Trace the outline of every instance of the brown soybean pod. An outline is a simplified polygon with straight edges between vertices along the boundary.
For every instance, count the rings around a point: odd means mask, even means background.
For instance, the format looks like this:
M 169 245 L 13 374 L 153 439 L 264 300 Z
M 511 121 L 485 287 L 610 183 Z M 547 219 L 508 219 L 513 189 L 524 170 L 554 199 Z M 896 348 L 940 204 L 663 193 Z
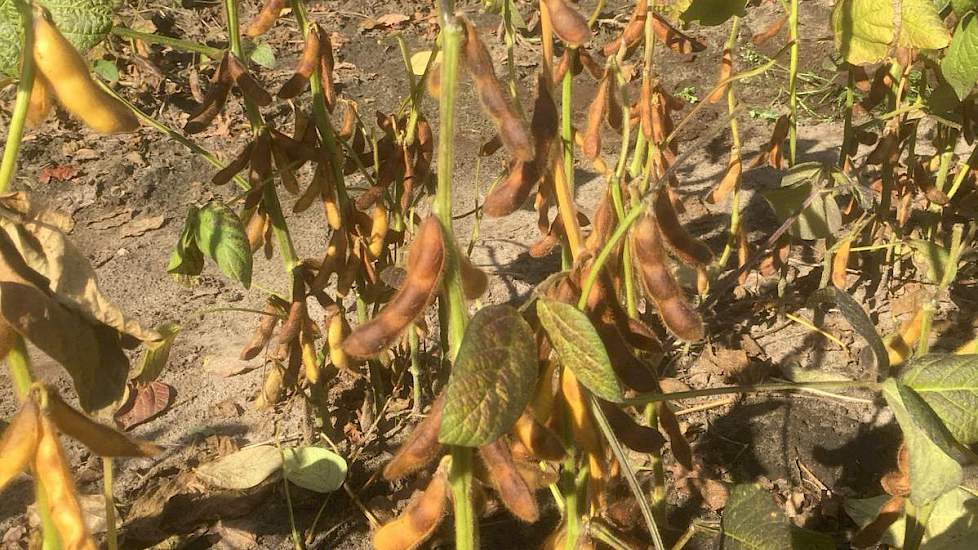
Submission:
M 252 153 L 255 143 L 250 141 L 228 165 L 217 172 L 212 178 L 212 184 L 220 186 L 226 184 L 237 174 L 247 167 L 251 161 L 252 157 Z
M 652 28 L 655 38 L 677 53 L 688 54 L 701 51 L 706 48 L 704 44 L 684 34 L 670 24 L 658 14 L 652 13 Z
M 766 42 L 778 34 L 784 26 L 788 19 L 788 15 L 785 15 L 772 21 L 769 25 L 759 32 L 753 35 L 751 40 L 754 46 L 759 46 Z
M 736 188 L 740 181 L 742 176 L 742 164 L 739 155 L 732 154 L 733 157 L 730 161 L 722 179 L 711 191 L 706 198 L 706 202 L 712 204 L 716 204 L 721 202 Z
M 725 48 L 722 54 L 720 68 L 717 81 L 718 84 L 728 79 L 732 73 L 732 54 L 730 48 Z M 710 103 L 716 103 L 722 100 L 726 95 L 729 84 L 716 89 L 716 90 L 708 96 L 707 101 Z
M 563 445 L 555 433 L 537 420 L 529 410 L 523 413 L 514 424 L 512 432 L 526 449 L 536 458 L 540 460 L 558 461 L 563 459 L 566 453 Z
M 594 159 L 600 154 L 601 140 L 600 129 L 608 107 L 608 100 L 613 76 L 611 71 L 607 71 L 600 83 L 597 91 L 588 109 L 582 147 L 583 154 L 590 160 Z
M 62 548 L 66 550 L 97 550 L 85 522 L 81 507 L 78 500 L 75 485 L 70 473 L 70 468 L 62 450 L 54 423 L 44 416 L 39 415 L 39 436 L 34 462 L 34 472 L 44 488 L 46 494 L 49 514 L 61 540 Z
M 837 250 L 832 260 L 832 267 L 831 278 L 834 286 L 841 290 L 845 290 L 847 285 L 847 267 L 850 254 L 851 244 L 851 239 L 846 238 L 842 243 Z
M 321 42 L 317 31 L 314 27 L 306 35 L 302 55 L 296 68 L 294 74 L 281 88 L 277 94 L 279 98 L 286 99 L 291 99 L 303 92 L 308 84 L 308 80 L 312 73 L 319 63 Z
M 557 37 L 571 47 L 579 47 L 590 39 L 592 34 L 586 20 L 582 14 L 562 0 L 544 0 L 550 17 L 553 30 Z
M 669 440 L 671 449 L 674 457 L 679 464 L 688 471 L 693 470 L 692 451 L 688 441 L 682 433 L 679 425 L 678 420 L 667 402 L 659 402 L 655 404 L 657 412 L 660 426 L 665 433 Z
M 445 253 L 445 245 L 440 223 L 434 216 L 430 216 L 422 224 L 410 249 L 405 282 L 391 300 L 373 319 L 356 327 L 344 343 L 344 350 L 352 356 L 363 358 L 374 356 L 395 343 L 402 332 L 424 309 L 435 293 L 444 267 Z
M 277 307 L 273 303 L 268 303 L 265 308 L 260 322 L 254 333 L 252 338 L 241 351 L 239 356 L 241 360 L 246 361 L 253 359 L 266 347 L 279 320 L 279 312 Z
M 448 503 L 449 489 L 446 475 L 440 467 L 424 491 L 412 499 L 400 516 L 383 526 L 374 533 L 372 540 L 374 550 L 412 550 L 419 547 L 434 531 L 442 521 Z
M 328 110 L 331 114 L 335 107 L 336 101 L 336 92 L 333 73 L 335 68 L 335 60 L 333 56 L 333 47 L 329 35 L 323 31 L 317 24 L 315 28 L 320 37 L 321 43 L 319 68 L 320 66 L 320 80 L 323 90 L 324 99 Z
M 695 341 L 703 338 L 703 325 L 699 315 L 687 302 L 681 288 L 669 269 L 658 223 L 651 214 L 647 213 L 640 218 L 631 231 L 631 241 L 634 259 L 647 294 L 655 303 L 663 322 L 670 331 L 682 340 Z
M 479 454 L 489 474 L 495 489 L 503 503 L 510 512 L 519 519 L 528 523 L 535 523 L 539 518 L 539 509 L 534 495 L 517 469 L 505 440 L 501 438 L 490 444 L 479 447 Z
M 350 332 L 350 327 L 342 311 L 337 310 L 332 316 L 328 318 L 327 327 L 328 325 L 327 336 L 329 357 L 332 364 L 341 370 L 351 370 L 351 361 L 349 357 L 343 350 L 342 346 L 343 342 Z
M 267 106 L 271 104 L 272 98 L 268 92 L 262 88 L 260 84 L 254 78 L 243 63 L 234 54 L 227 54 L 227 66 L 228 74 L 242 94 L 259 106 Z
M 147 441 L 132 438 L 109 426 L 96 422 L 68 405 L 63 401 L 57 392 L 47 387 L 46 413 L 62 433 L 82 443 L 95 454 L 104 457 L 151 457 L 160 453 L 162 448 Z
M 0 445 L 0 492 L 15 477 L 28 468 L 37 449 L 40 431 L 38 406 L 33 399 L 29 399 L 24 402 L 16 415 L 3 432 Z
M 644 39 L 644 28 L 648 12 L 648 2 L 645 0 L 636 0 L 636 6 L 631 16 L 622 33 L 619 37 L 605 45 L 602 52 L 607 58 L 616 55 L 620 48 L 623 41 L 627 50 L 632 48 Z
M 561 389 L 563 396 L 563 400 L 570 414 L 571 427 L 574 439 L 581 450 L 588 455 L 589 463 L 592 468 L 592 475 L 597 478 L 602 478 L 607 471 L 604 461 L 600 458 L 603 454 L 600 440 L 598 438 L 598 429 L 594 422 L 586 401 L 584 392 L 571 370 L 564 368 L 561 374 Z
M 639 113 L 641 128 L 643 133 L 647 139 L 653 139 L 653 116 L 652 93 L 652 81 L 651 77 L 646 77 L 642 80 L 638 104 Z
M 55 103 L 55 97 L 54 92 L 50 84 L 42 74 L 39 73 L 35 75 L 34 84 L 32 88 L 27 114 L 27 121 L 29 126 L 33 127 L 43 122 L 49 115 Z
M 473 264 L 468 256 L 459 251 L 458 255 L 459 271 L 464 294 L 467 299 L 474 300 L 482 296 L 486 291 L 488 287 L 488 278 L 485 272 Z
M 440 394 L 435 400 L 428 414 L 413 430 L 385 467 L 383 471 L 384 478 L 390 481 L 399 479 L 424 467 L 440 454 L 443 447 L 438 438 L 444 406 L 444 394 Z
M 616 405 L 605 402 L 601 402 L 602 409 L 605 414 L 612 429 L 622 442 L 632 450 L 642 453 L 658 453 L 665 443 L 665 439 L 658 430 L 652 427 L 640 425 L 629 415 Z
M 659 228 L 673 250 L 683 261 L 701 266 L 707 266 L 713 262 L 714 256 L 711 250 L 703 243 L 688 233 L 681 223 L 668 195 L 668 188 L 664 186 L 660 191 L 654 203 L 654 209 Z
M 500 139 L 516 160 L 529 161 L 534 157 L 533 145 L 528 129 L 513 105 L 512 100 L 496 76 L 491 56 L 481 40 L 475 27 L 471 22 L 463 18 L 461 20 L 465 28 L 466 36 L 463 48 L 463 57 L 466 67 L 472 76 L 478 97 L 486 112 L 496 125 Z
M 245 34 L 249 37 L 254 38 L 259 36 L 271 29 L 285 7 L 285 0 L 266 0 L 263 5 L 261 10 L 245 29 Z

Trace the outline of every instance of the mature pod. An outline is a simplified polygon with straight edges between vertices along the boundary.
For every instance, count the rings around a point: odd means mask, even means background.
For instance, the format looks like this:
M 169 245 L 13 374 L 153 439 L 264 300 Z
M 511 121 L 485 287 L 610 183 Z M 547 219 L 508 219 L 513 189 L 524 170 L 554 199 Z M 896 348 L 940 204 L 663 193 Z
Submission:
M 279 344 L 290 344 L 296 339 L 303 324 L 308 317 L 307 312 L 307 305 L 304 297 L 297 297 L 290 305 L 288 314 L 277 337 Z
M 551 149 L 557 132 L 558 116 L 555 104 L 551 96 L 543 74 L 538 75 L 537 93 L 531 123 L 531 130 L 535 144 L 535 158 L 531 161 L 523 161 L 515 160 L 511 163 L 508 177 L 494 187 L 486 198 L 483 207 L 483 212 L 489 217 L 501 217 L 512 213 L 525 202 L 533 188 L 543 175 L 549 162 Z
M 660 191 L 654 203 L 654 212 L 660 229 L 674 252 L 685 262 L 701 266 L 707 266 L 713 262 L 714 256 L 711 250 L 703 243 L 688 233 L 681 223 L 668 195 L 668 188 L 664 186 Z
M 304 45 L 302 55 L 296 68 L 294 74 L 281 88 L 278 93 L 278 97 L 284 99 L 290 99 L 295 97 L 304 91 L 308 83 L 309 78 L 319 63 L 321 43 L 317 28 L 313 28 L 305 35 Z
M 688 471 L 692 471 L 694 467 L 692 456 L 692 451 L 688 441 L 683 434 L 677 418 L 667 402 L 659 402 L 655 404 L 657 412 L 660 426 L 669 440 L 672 453 L 677 463 Z
M 725 48 L 722 54 L 720 68 L 717 81 L 718 85 L 724 82 L 731 76 L 733 63 L 731 49 Z M 726 95 L 729 84 L 726 84 L 716 89 L 706 98 L 709 103 L 716 103 L 722 100 Z
M 27 114 L 27 121 L 29 126 L 36 126 L 44 121 L 50 113 L 53 107 L 55 100 L 54 92 L 50 84 L 42 74 L 36 74 L 30 97 Z
M 151 457 L 160 453 L 162 448 L 147 441 L 131 438 L 113 428 L 94 421 L 85 415 L 66 404 L 55 390 L 47 387 L 46 413 L 61 432 L 78 441 L 90 449 L 94 454 L 105 457 Z
M 244 64 L 233 54 L 228 54 L 226 58 L 228 74 L 234 83 L 245 97 L 262 107 L 270 105 L 272 101 L 272 97 L 257 81 L 250 73 Z
M 760 152 L 752 167 L 757 167 L 766 163 L 776 170 L 781 170 L 783 160 L 782 155 L 783 142 L 788 137 L 789 123 L 789 119 L 788 115 L 782 115 L 777 119 L 770 139 L 765 149 Z
M 258 37 L 271 29 L 285 7 L 285 0 L 265 0 L 261 10 L 245 29 L 245 35 L 252 38 Z
M 251 161 L 255 142 L 249 142 L 230 163 L 216 173 L 212 178 L 212 184 L 219 186 L 226 184 L 237 174 L 247 167 Z M 192 133 L 189 129 L 185 128 L 188 133 Z
M 267 371 L 261 388 L 255 401 L 255 408 L 258 410 L 264 410 L 273 406 L 281 400 L 284 392 L 284 387 L 285 369 L 278 361 L 274 360 Z
M 851 239 L 847 238 L 840 244 L 832 260 L 832 265 L 831 278 L 834 286 L 841 290 L 845 290 L 847 283 L 847 267 L 850 255 L 851 243 Z
M 332 364 L 341 370 L 351 370 L 351 360 L 342 347 L 343 342 L 349 334 L 351 329 L 342 311 L 337 310 L 333 315 L 328 318 L 327 327 L 327 336 L 329 357 Z
M 565 449 L 558 436 L 551 430 L 538 421 L 529 411 L 525 411 L 514 424 L 512 432 L 533 457 L 539 460 L 559 461 L 563 459 L 566 453 Z
M 442 521 L 447 507 L 449 492 L 449 487 L 446 475 L 440 467 L 423 492 L 412 499 L 400 516 L 383 526 L 374 533 L 372 540 L 374 550 L 411 550 L 420 546 L 434 531 Z
M 463 55 L 466 67 L 472 76 L 477 94 L 483 107 L 496 126 L 501 140 L 516 160 L 531 161 L 534 157 L 534 149 L 530 134 L 523 120 L 514 106 L 511 98 L 496 76 L 491 56 L 479 36 L 473 24 L 462 18 L 466 33 Z
M 315 334 L 312 322 L 307 319 L 299 335 L 299 344 L 301 352 L 301 361 L 303 365 L 305 376 L 308 382 L 313 385 L 318 384 L 321 378 L 321 366 L 318 360 L 318 355 L 315 346 Z
M 459 272 L 463 290 L 463 293 L 467 299 L 474 300 L 482 296 L 486 291 L 488 287 L 488 277 L 484 271 L 473 264 L 468 256 L 459 251 L 457 255 L 459 268 Z
M 430 216 L 421 226 L 409 253 L 405 282 L 387 305 L 371 320 L 357 327 L 343 343 L 344 350 L 352 356 L 364 358 L 374 356 L 395 343 L 402 332 L 424 309 L 435 293 L 444 267 L 445 255 L 445 245 L 440 223 L 434 216 Z
M 376 258 L 380 257 L 383 251 L 389 226 L 387 209 L 384 206 L 382 201 L 378 201 L 373 207 L 371 211 L 371 226 L 368 244 L 368 249 L 372 257 Z
M 774 20 L 766 27 L 752 36 L 752 42 L 754 46 L 759 46 L 775 36 L 781 31 L 788 19 L 787 14 Z
M 48 512 L 61 540 L 62 547 L 66 550 L 96 550 L 96 546 L 87 528 L 71 474 L 69 465 L 63 453 L 54 423 L 43 415 L 39 415 L 39 437 L 34 462 L 34 471 L 44 488 L 47 498 Z
M 260 322 L 248 344 L 243 347 L 240 353 L 239 358 L 243 361 L 247 361 L 253 359 L 266 347 L 279 320 L 279 309 L 272 303 L 268 303 L 265 308 Z
M 721 202 L 736 188 L 740 181 L 742 176 L 742 164 L 739 154 L 732 153 L 732 157 L 724 174 L 720 182 L 711 191 L 706 198 L 706 202 L 712 204 L 716 204 Z
M 624 445 L 637 452 L 644 453 L 658 453 L 665 444 L 665 439 L 658 430 L 652 427 L 640 425 L 628 414 L 622 410 L 616 405 L 601 401 L 602 410 L 605 414 L 612 429 Z
M 92 80 L 87 63 L 80 54 L 52 23 L 48 21 L 45 13 L 34 17 L 34 42 L 33 55 L 38 70 L 50 85 L 61 104 L 73 115 L 97 132 L 104 134 L 131 132 L 139 128 L 139 121 L 127 107 L 103 90 Z
M 329 35 L 322 30 L 317 24 L 314 28 L 319 35 L 321 40 L 319 68 L 320 68 L 320 80 L 327 109 L 331 114 L 335 107 L 336 101 L 336 92 L 333 73 L 335 68 L 335 60 L 333 56 L 333 47 Z
M 590 39 L 592 34 L 586 20 L 582 14 L 562 0 L 545 0 L 552 27 L 555 34 L 570 47 L 579 47 Z
M 438 433 L 440 428 L 444 406 L 444 394 L 440 394 L 435 400 L 426 418 L 416 425 L 413 431 L 384 468 L 383 473 L 385 479 L 392 481 L 399 479 L 424 467 L 437 457 L 441 453 L 442 445 L 438 440 Z
M 701 42 L 684 34 L 674 27 L 658 14 L 652 13 L 652 28 L 655 38 L 667 46 L 675 52 L 685 54 L 695 53 L 705 49 L 705 45 Z
M 599 431 L 593 419 L 586 400 L 584 391 L 574 375 L 570 371 L 565 369 L 561 374 L 561 389 L 564 403 L 567 407 L 574 440 L 581 451 L 587 454 L 590 468 L 593 479 L 604 479 L 608 471 L 607 465 L 603 455 L 603 449 L 598 435 Z
M 631 232 L 631 241 L 634 260 L 644 287 L 648 295 L 655 303 L 663 322 L 670 331 L 682 340 L 695 341 L 702 339 L 704 332 L 702 321 L 699 315 L 686 300 L 682 290 L 669 268 L 659 226 L 653 215 L 646 213 L 636 223 Z
M 898 332 L 885 340 L 885 346 L 887 350 L 891 366 L 897 366 L 903 364 L 911 354 L 915 345 L 922 336 L 923 323 L 925 316 L 925 309 L 919 306 L 913 316 L 902 324 Z
M 253 254 L 259 250 L 264 244 L 264 235 L 268 228 L 270 218 L 266 213 L 256 210 L 252 214 L 245 228 L 245 232 L 248 240 L 250 249 Z
M 647 139 L 653 139 L 653 119 L 652 88 L 653 85 L 651 77 L 644 77 L 641 83 L 640 93 L 638 101 L 638 105 L 641 129 Z
M 594 159 L 600 154 L 601 141 L 600 128 L 608 108 L 608 97 L 611 93 L 611 87 L 614 76 L 610 70 L 605 73 L 600 83 L 597 91 L 588 109 L 582 149 L 585 156 L 590 160 Z
M 592 218 L 592 231 L 585 240 L 585 247 L 587 251 L 596 256 L 602 247 L 607 243 L 610 236 L 614 230 L 617 223 L 617 217 L 613 203 L 613 199 L 610 190 L 605 192 L 595 209 Z
M 3 432 L 0 445 L 0 492 L 15 477 L 27 468 L 37 449 L 40 431 L 38 406 L 33 399 L 28 399 L 21 406 L 19 411 Z
M 621 35 L 614 40 L 605 45 L 602 52 L 607 58 L 616 55 L 620 48 L 623 42 L 627 50 L 631 50 L 636 45 L 642 41 L 644 37 L 644 29 L 648 11 L 648 2 L 644 0 L 637 0 L 635 8 Z
M 505 440 L 501 438 L 492 443 L 479 447 L 479 454 L 490 475 L 491 481 L 502 502 L 510 512 L 519 519 L 528 523 L 535 523 L 539 518 L 539 510 L 533 493 L 517 469 Z

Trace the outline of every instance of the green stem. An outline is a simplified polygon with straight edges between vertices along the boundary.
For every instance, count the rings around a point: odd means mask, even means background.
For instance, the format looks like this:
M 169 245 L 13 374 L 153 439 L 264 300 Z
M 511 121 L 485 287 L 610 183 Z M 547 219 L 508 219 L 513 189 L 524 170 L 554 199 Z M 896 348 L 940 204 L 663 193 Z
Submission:
M 229 40 L 229 45 L 231 53 L 239 59 L 244 59 L 240 35 L 237 0 L 224 0 L 224 4 Z M 262 117 L 258 108 L 247 97 L 243 97 L 246 114 L 252 128 L 253 133 L 257 133 L 263 125 Z
M 110 457 L 102 457 L 103 473 L 103 495 L 105 500 L 106 538 L 107 550 L 116 550 L 118 547 L 118 541 L 115 510 L 113 490 L 113 459 Z
M 562 78 L 561 115 L 561 137 L 564 168 L 564 184 L 567 196 L 572 199 L 574 195 L 575 180 L 574 173 L 573 129 L 572 82 L 573 70 L 567 70 Z M 569 269 L 577 252 L 571 249 L 569 241 L 565 238 L 565 245 L 562 249 L 562 269 Z M 576 50 L 569 54 L 576 55 Z
M 114 26 L 111 31 L 115 35 L 125 38 L 172 47 L 172 48 L 196 53 L 204 55 L 212 59 L 220 59 L 226 51 L 221 49 L 208 46 L 197 42 L 150 33 L 142 32 L 119 26 Z
M 846 164 L 854 135 L 852 119 L 854 103 L 854 80 L 853 67 L 848 64 L 847 75 L 847 85 L 845 91 L 845 105 L 844 120 L 843 139 L 838 164 L 839 168 L 844 168 Z
M 721 387 L 715 388 L 666 393 L 649 393 L 639 394 L 634 397 L 625 399 L 622 403 L 626 405 L 641 405 L 654 402 L 671 401 L 729 394 L 739 394 L 802 391 L 807 390 L 822 391 L 864 389 L 879 391 L 879 384 L 874 381 L 854 381 L 846 380 L 842 381 L 808 382 L 804 383 L 778 383 Z
M 22 402 L 27 399 L 32 381 L 29 358 L 24 339 L 20 336 L 16 336 L 14 344 L 7 356 L 6 360 L 11 377 L 14 384 L 14 389 L 18 400 Z
M 35 77 L 35 65 L 33 55 L 23 55 L 20 75 L 14 108 L 8 130 L 3 157 L 0 163 L 0 193 L 6 192 L 11 184 L 16 168 L 19 149 L 22 140 L 29 103 Z M 34 35 L 33 28 L 33 16 L 29 3 L 23 0 L 16 0 L 14 3 L 20 17 L 24 35 L 22 52 L 33 52 Z
M 914 506 L 908 499 L 907 506 L 907 514 L 904 538 L 903 550 L 918 550 L 921 545 L 928 521 L 934 506 L 933 501 L 919 507 Z
M 788 160 L 789 166 L 794 166 L 796 159 L 797 125 L 797 89 L 799 40 L 798 31 L 798 0 L 791 0 L 789 15 L 789 40 L 791 41 L 788 88 L 789 98 L 789 153 Z

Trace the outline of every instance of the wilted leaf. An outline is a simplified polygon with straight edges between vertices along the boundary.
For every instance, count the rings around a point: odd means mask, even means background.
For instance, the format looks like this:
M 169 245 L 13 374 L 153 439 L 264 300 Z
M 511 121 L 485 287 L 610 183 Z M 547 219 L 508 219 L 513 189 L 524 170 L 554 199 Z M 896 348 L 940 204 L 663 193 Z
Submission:
M 570 369 L 582 384 L 600 398 L 613 402 L 621 402 L 624 398 L 622 387 L 614 372 L 606 349 L 592 323 L 584 313 L 570 305 L 547 298 L 540 298 L 537 302 L 537 311 L 540 321 L 556 351 L 562 365 Z
M 79 172 L 78 166 L 70 165 L 51 165 L 43 167 L 38 176 L 38 181 L 43 184 L 47 184 L 52 181 L 61 182 L 67 181 L 73 179 Z
M 115 420 L 124 430 L 128 430 L 157 417 L 165 412 L 172 403 L 176 391 L 169 385 L 154 380 L 146 384 L 137 385 L 134 390 L 134 394 L 129 403 L 115 414 Z
M 535 390 L 538 367 L 536 346 L 533 331 L 517 310 L 509 306 L 500 305 L 486 307 L 478 311 L 467 326 L 446 391 L 446 403 L 438 438 L 442 443 L 474 447 L 491 443 L 509 430 L 525 409 Z
M 838 311 L 861 337 L 866 341 L 873 353 L 876 363 L 877 374 L 882 375 L 888 373 L 890 369 L 889 359 L 886 347 L 864 309 L 848 294 L 834 287 L 828 287 L 813 293 L 809 300 L 809 307 L 815 307 L 823 303 L 829 303 L 837 307 Z
M 132 379 L 139 383 L 146 383 L 156 379 L 162 371 L 168 360 L 173 343 L 181 330 L 181 326 L 174 323 L 165 323 L 156 328 L 162 339 L 144 342 L 144 351 Z
M 47 396 L 47 415 L 55 424 L 62 433 L 83 444 L 96 455 L 111 457 L 143 457 L 154 456 L 160 452 L 161 448 L 147 441 L 131 438 L 111 427 L 98 422 L 76 410 L 63 401 L 57 392 L 48 387 Z
M 213 201 L 197 213 L 195 240 L 200 251 L 216 262 L 221 271 L 229 277 L 242 283 L 246 288 L 250 288 L 252 273 L 252 254 L 245 230 L 240 220 L 233 210 L 222 204 Z
M 277 447 L 270 445 L 260 445 L 243 449 L 197 468 L 196 473 L 201 479 L 210 484 L 223 489 L 243 490 L 256 486 L 283 467 L 282 453 Z
M 167 272 L 177 276 L 186 277 L 196 277 L 202 272 L 204 264 L 203 255 L 197 245 L 195 235 L 197 231 L 199 209 L 195 207 L 190 207 L 186 220 L 177 244 L 169 260 L 166 268 Z
M 283 468 L 285 478 L 300 487 L 322 493 L 332 492 L 340 488 L 345 480 L 347 469 L 347 462 L 339 455 L 322 447 L 283 448 L 284 459 Z
M 978 442 L 978 355 L 959 355 L 929 354 L 911 362 L 907 369 L 900 377 L 900 382 L 915 391 L 933 410 L 957 440 L 964 444 L 969 445 Z
M 788 231 L 793 235 L 804 240 L 815 240 L 829 237 L 838 233 L 842 223 L 842 217 L 835 199 L 830 193 L 819 191 L 808 206 L 801 212 L 796 221 Z M 771 205 L 780 223 L 795 215 L 811 194 L 813 188 L 811 183 L 803 183 L 796 186 L 766 190 L 761 193 Z
M 893 412 L 903 432 L 905 444 L 909 452 L 911 493 L 910 500 L 916 505 L 922 505 L 932 501 L 951 490 L 960 483 L 963 477 L 962 466 L 951 456 L 953 444 L 940 435 L 942 426 L 938 420 L 930 418 L 935 414 L 924 404 L 921 408 L 921 399 L 912 391 L 893 379 L 887 379 L 883 385 L 883 394 L 890 408 Z

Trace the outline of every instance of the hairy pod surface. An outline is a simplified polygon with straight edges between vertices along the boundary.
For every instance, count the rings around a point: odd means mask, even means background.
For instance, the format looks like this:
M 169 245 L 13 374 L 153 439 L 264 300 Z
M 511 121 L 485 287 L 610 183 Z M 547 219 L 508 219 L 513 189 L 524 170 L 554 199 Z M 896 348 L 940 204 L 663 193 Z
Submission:
M 608 98 L 611 93 L 613 74 L 609 70 L 601 80 L 597 91 L 588 109 L 582 147 L 583 152 L 589 160 L 595 159 L 600 154 L 601 142 L 600 128 L 608 109 Z
M 448 504 L 449 486 L 446 475 L 439 469 L 424 491 L 412 499 L 400 516 L 383 526 L 374 533 L 372 541 L 375 550 L 411 550 L 420 546 L 434 531 L 442 521 Z
M 695 341 L 701 339 L 704 334 L 703 324 L 699 315 L 686 300 L 678 283 L 670 271 L 658 224 L 652 214 L 644 214 L 631 230 L 631 240 L 634 260 L 647 295 L 654 301 L 664 324 L 675 336 L 687 341 Z
M 150 457 L 155 456 L 161 452 L 162 448 L 148 441 L 132 438 L 113 428 L 97 422 L 71 407 L 63 401 L 58 393 L 49 387 L 47 391 L 46 413 L 62 433 L 82 443 L 95 454 L 104 457 Z
M 531 412 L 525 411 L 514 424 L 512 432 L 532 456 L 539 460 L 558 461 L 563 459 L 566 453 L 560 438 L 551 430 L 538 421 Z
M 695 53 L 705 49 L 705 45 L 701 42 L 684 34 L 674 27 L 660 15 L 653 13 L 652 28 L 655 38 L 667 46 L 675 52 L 685 54 Z
M 635 7 L 629 20 L 619 37 L 604 45 L 602 52 L 607 58 L 616 55 L 623 42 L 627 50 L 630 50 L 644 39 L 644 28 L 648 13 L 648 2 L 639 0 L 635 2 Z
M 502 502 L 511 513 L 519 519 L 528 523 L 535 523 L 539 518 L 539 511 L 534 494 L 518 471 L 504 439 L 502 438 L 490 444 L 479 447 L 479 454 L 490 475 L 491 481 Z
M 527 162 L 534 158 L 534 147 L 529 131 L 514 105 L 512 99 L 496 76 L 490 54 L 480 38 L 474 25 L 467 20 L 461 18 L 466 34 L 463 55 L 465 65 L 472 76 L 477 94 L 483 107 L 496 126 L 501 141 L 516 160 Z
M 267 303 L 260 321 L 251 339 L 242 349 L 239 356 L 242 361 L 247 361 L 253 359 L 266 347 L 279 320 L 279 310 L 273 303 Z
M 736 189 L 742 178 L 742 164 L 739 154 L 731 153 L 732 157 L 724 174 L 720 182 L 711 191 L 706 198 L 706 202 L 713 204 L 717 204 L 721 202 L 735 189 Z
M 614 404 L 602 402 L 601 406 L 613 430 L 624 445 L 637 452 L 646 453 L 658 453 L 665 444 L 665 439 L 658 430 L 652 427 L 638 424 L 631 416 Z
M 410 249 L 405 282 L 391 300 L 374 318 L 363 324 L 356 327 L 343 344 L 344 350 L 352 356 L 364 358 L 374 356 L 395 343 L 402 332 L 424 309 L 436 292 L 444 267 L 446 253 L 444 239 L 440 224 L 434 216 L 430 216 L 422 224 Z
M 688 233 L 680 221 L 668 193 L 668 188 L 664 186 L 660 191 L 654 203 L 654 209 L 659 228 L 673 251 L 685 262 L 701 266 L 708 266 L 713 262 L 714 256 L 712 251 L 703 243 Z
M 34 462 L 34 471 L 43 485 L 46 494 L 49 514 L 61 540 L 62 546 L 65 550 L 97 550 L 87 528 L 71 474 L 69 464 L 65 457 L 59 441 L 56 429 L 52 421 L 40 414 L 39 419 L 39 436 Z
M 234 54 L 228 54 L 226 59 L 228 74 L 234 83 L 245 97 L 262 107 L 270 105 L 272 101 L 272 97 L 258 82 L 250 73 L 246 66 Z
M 55 103 L 55 97 L 54 90 L 43 74 L 35 74 L 34 84 L 32 88 L 27 114 L 27 122 L 29 126 L 33 127 L 38 125 L 44 121 L 49 115 Z
M 277 94 L 279 98 L 286 99 L 291 99 L 303 92 L 308 85 L 309 78 L 315 69 L 319 64 L 321 43 L 319 34 L 315 28 L 306 33 L 302 54 L 293 76 L 282 86 Z
M 590 40 L 592 34 L 585 18 L 581 13 L 569 5 L 563 0 L 544 0 L 546 5 L 554 33 L 569 46 L 578 47 Z
M 135 131 L 139 126 L 138 118 L 127 107 L 99 87 L 92 78 L 86 61 L 53 24 L 43 15 L 34 16 L 34 29 L 35 37 L 33 54 L 37 69 L 51 86 L 60 103 L 73 115 L 97 132 L 104 134 L 112 134 Z
M 350 326 L 345 316 L 342 311 L 336 311 L 328 320 L 327 338 L 330 362 L 340 370 L 350 370 L 352 361 L 343 349 L 342 344 L 351 331 Z
M 0 445 L 0 492 L 15 477 L 28 468 L 36 452 L 40 435 L 40 422 L 38 406 L 33 399 L 28 399 L 21 405 L 20 409 L 13 419 L 3 432 Z
M 486 273 L 481 269 L 473 264 L 468 256 L 459 251 L 457 256 L 458 258 L 459 271 L 464 295 L 468 300 L 474 300 L 482 296 L 487 290 L 489 281 Z
M 393 481 L 418 470 L 426 466 L 441 453 L 443 446 L 438 440 L 438 432 L 440 428 L 444 404 L 444 394 L 440 394 L 434 401 L 427 417 L 418 424 L 384 468 L 383 473 L 386 480 Z
M 259 36 L 270 30 L 277 20 L 285 6 L 285 0 L 265 0 L 261 9 L 254 19 L 250 21 L 245 30 L 245 34 L 249 37 L 254 38 Z
M 383 252 L 386 242 L 386 238 L 389 227 L 388 217 L 388 213 L 382 202 L 377 202 L 373 207 L 371 211 L 371 226 L 368 244 L 368 249 L 373 258 L 379 258 Z

